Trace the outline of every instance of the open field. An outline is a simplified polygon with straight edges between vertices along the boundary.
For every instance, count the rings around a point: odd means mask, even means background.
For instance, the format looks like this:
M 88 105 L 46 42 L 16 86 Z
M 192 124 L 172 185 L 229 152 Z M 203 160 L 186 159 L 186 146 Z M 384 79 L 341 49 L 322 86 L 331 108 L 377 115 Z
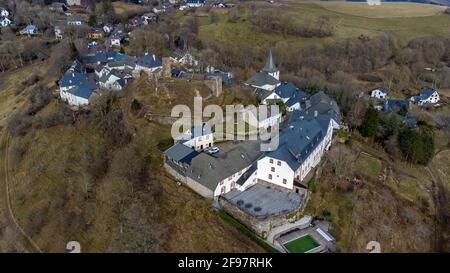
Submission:
M 393 32 L 406 41 L 414 38 L 432 35 L 450 36 L 450 16 L 442 13 L 442 7 L 431 5 L 408 3 L 398 4 L 401 8 L 387 12 L 380 10 L 372 14 L 371 7 L 365 4 L 338 2 L 340 3 L 285 1 L 278 7 L 286 14 L 291 14 L 300 20 L 314 20 L 322 16 L 327 16 L 336 27 L 336 32 L 334 36 L 323 38 L 308 38 L 269 33 L 263 33 L 255 29 L 251 25 L 249 16 L 252 5 L 271 8 L 277 8 L 262 2 L 251 2 L 243 4 L 239 7 L 239 13 L 240 19 L 235 23 L 227 22 L 228 15 L 220 13 L 218 22 L 211 23 L 208 17 L 200 18 L 200 30 L 199 35 L 202 40 L 214 39 L 221 42 L 245 43 L 257 46 L 271 46 L 282 39 L 292 46 L 300 46 L 311 43 L 320 44 L 350 37 L 357 37 L 361 35 L 374 36 L 386 31 Z M 352 12 L 344 12 L 353 10 L 351 5 L 357 4 L 359 10 Z M 394 6 L 398 3 L 387 3 L 386 7 Z
M 365 153 L 361 153 L 356 161 L 356 170 L 361 174 L 371 178 L 376 179 L 379 174 L 380 174 L 382 166 L 381 162 L 377 159 Z
M 408 17 L 420 17 L 429 16 L 442 15 L 446 8 L 446 7 L 437 5 L 416 3 L 408 3 L 404 2 L 400 3 L 392 3 L 384 2 L 380 5 L 369 5 L 364 2 L 325 2 L 319 1 L 318 4 L 328 10 L 340 13 L 371 18 L 385 18 Z
M 128 12 L 140 12 L 144 9 L 145 9 L 142 5 L 132 4 L 134 3 L 116 2 L 112 2 L 114 9 L 117 14 L 121 15 Z

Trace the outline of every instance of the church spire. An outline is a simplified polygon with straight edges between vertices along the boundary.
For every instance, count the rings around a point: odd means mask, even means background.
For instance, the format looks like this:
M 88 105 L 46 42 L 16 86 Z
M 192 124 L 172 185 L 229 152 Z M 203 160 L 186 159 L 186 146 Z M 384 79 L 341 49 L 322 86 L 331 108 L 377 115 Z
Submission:
M 272 53 L 270 49 L 268 56 L 267 57 L 266 63 L 262 70 L 263 71 L 269 73 L 273 73 L 278 72 L 278 70 L 275 65 L 273 61 Z

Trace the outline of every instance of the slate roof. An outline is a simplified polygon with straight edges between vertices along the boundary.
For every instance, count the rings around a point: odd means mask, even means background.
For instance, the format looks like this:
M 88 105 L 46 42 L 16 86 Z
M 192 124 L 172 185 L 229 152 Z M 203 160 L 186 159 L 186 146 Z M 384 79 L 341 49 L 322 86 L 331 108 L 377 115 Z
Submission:
M 385 101 L 383 108 L 386 111 L 390 111 L 402 108 L 407 108 L 409 107 L 409 103 L 407 100 L 397 99 L 389 99 Z
M 421 100 L 427 100 L 435 91 L 436 93 L 436 90 L 430 87 L 426 87 L 424 88 L 420 91 L 420 95 L 419 96 Z
M 214 191 L 219 183 L 219 182 L 249 166 L 258 158 L 263 154 L 260 150 L 259 142 L 255 141 L 246 141 L 245 145 L 238 145 L 226 153 L 221 153 L 217 156 L 211 156 L 205 153 L 201 153 L 192 159 L 191 166 L 186 171 L 186 175 L 206 187 Z
M 200 4 L 204 4 L 205 2 L 205 0 L 186 0 L 186 3 L 193 4 L 199 3 Z
M 272 73 L 278 71 L 278 70 L 275 65 L 273 61 L 272 53 L 270 49 L 265 65 L 262 70 L 263 71 L 268 73 Z
M 246 181 L 257 169 L 257 161 L 255 161 L 247 171 L 242 174 L 242 176 L 235 182 L 239 185 L 242 186 Z
M 256 93 L 257 97 L 261 100 L 263 100 L 269 96 L 269 95 L 273 93 L 272 91 L 266 90 L 259 88 L 256 91 Z
M 145 53 L 145 55 L 137 60 L 137 64 L 138 64 L 145 67 L 152 68 L 158 67 L 163 65 L 162 64 L 161 61 L 153 54 Z
M 35 25 L 30 24 L 26 26 L 23 30 L 24 31 L 37 31 L 38 29 L 36 25 Z
M 307 98 L 308 100 L 309 94 L 303 91 L 299 90 L 295 92 L 288 101 L 287 100 L 285 104 L 287 107 L 291 107 L 297 103 L 302 103 L 300 102 L 306 101 Z
M 89 99 L 96 87 L 95 83 L 92 81 L 87 81 L 79 85 L 75 86 L 68 91 L 76 96 L 87 99 Z
M 115 51 L 111 51 L 105 52 L 101 51 L 99 52 L 98 52 L 93 55 L 89 55 L 85 56 L 82 58 L 85 63 L 93 64 L 98 63 L 103 64 L 114 61 L 125 61 L 131 58 L 131 57 L 126 54 L 120 53 Z
M 299 90 L 293 83 L 289 82 L 284 82 L 278 86 L 273 90 L 276 94 L 282 98 L 290 98 Z
M 275 78 L 267 73 L 265 72 L 260 72 L 253 75 L 248 81 L 247 79 L 246 84 L 254 86 L 263 86 L 267 84 L 270 85 L 276 85 L 280 83 L 280 81 Z
M 181 160 L 188 161 L 185 163 L 190 163 L 190 160 L 194 157 L 199 154 L 198 152 L 192 149 L 181 143 L 176 143 L 176 144 L 172 146 L 164 152 L 165 156 L 175 161 L 183 161 Z
M 180 77 L 184 72 L 185 74 L 185 72 L 179 69 L 174 68 L 172 69 L 171 70 L 171 76 L 174 77 Z
M 71 72 L 73 71 L 67 71 L 59 81 L 59 85 L 60 87 L 64 87 L 77 86 L 87 82 L 88 80 L 87 76 L 85 73 L 75 72 L 77 71 Z
M 317 120 L 313 119 L 307 119 L 303 120 L 291 122 L 281 131 L 278 137 L 279 139 L 279 145 L 277 150 L 266 152 L 266 156 L 284 161 L 289 165 L 292 170 L 297 170 L 301 164 L 305 161 L 310 154 L 318 145 L 326 134 Z

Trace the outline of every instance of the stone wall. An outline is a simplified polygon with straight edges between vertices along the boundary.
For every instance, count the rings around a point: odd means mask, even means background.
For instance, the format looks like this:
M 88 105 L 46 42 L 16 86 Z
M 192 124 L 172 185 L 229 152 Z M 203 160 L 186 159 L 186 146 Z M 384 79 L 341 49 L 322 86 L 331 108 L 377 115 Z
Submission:
M 173 168 L 166 162 L 165 161 L 164 166 L 167 172 L 171 174 L 177 181 L 181 182 L 186 185 L 194 191 L 204 197 L 212 199 L 214 195 L 213 191 L 207 188 L 201 184 L 194 180 L 180 173 Z
M 212 94 L 217 97 L 222 93 L 222 78 L 217 76 L 210 76 L 205 80 L 205 84 L 212 90 Z
M 162 77 L 165 78 L 170 78 L 171 76 L 171 61 L 169 57 L 163 57 L 162 60 Z
M 219 203 L 224 210 L 256 234 L 263 238 L 265 238 L 273 228 L 289 223 L 287 217 L 286 219 L 286 214 L 264 218 L 265 219 L 260 219 L 252 216 L 241 210 L 233 204 L 227 201 L 225 198 L 219 197 Z

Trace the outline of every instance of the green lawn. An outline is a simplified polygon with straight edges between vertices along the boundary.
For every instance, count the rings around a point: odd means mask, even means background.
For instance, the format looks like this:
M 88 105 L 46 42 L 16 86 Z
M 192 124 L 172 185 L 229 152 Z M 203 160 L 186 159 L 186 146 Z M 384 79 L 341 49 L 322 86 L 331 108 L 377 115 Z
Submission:
M 287 6 L 283 9 L 283 13 L 293 15 L 300 20 L 314 20 L 322 16 L 327 16 L 336 27 L 335 35 L 323 38 L 308 38 L 270 33 L 263 33 L 252 27 L 249 21 L 251 16 L 249 11 L 253 2 L 241 5 L 240 12 L 240 18 L 235 24 L 227 21 L 228 15 L 220 13 L 218 22 L 212 23 L 208 17 L 201 17 L 199 35 L 201 40 L 213 39 L 220 42 L 246 43 L 255 46 L 272 45 L 281 40 L 286 41 L 290 46 L 299 47 L 311 43 L 321 45 L 328 42 L 333 42 L 337 40 L 361 35 L 374 36 L 386 31 L 395 32 L 401 39 L 408 40 L 419 37 L 433 35 L 446 36 L 450 35 L 450 16 L 442 13 L 439 7 L 420 5 L 401 4 L 402 10 L 388 8 L 373 10 L 374 8 L 364 4 L 357 5 L 358 9 L 354 11 L 353 6 L 345 2 L 330 3 L 312 2 L 284 1 Z M 417 7 L 427 8 L 426 12 L 417 8 Z
M 305 253 L 319 246 L 319 245 L 310 235 L 306 235 L 304 236 L 289 242 L 283 245 L 289 250 L 290 253 Z
M 356 162 L 356 170 L 361 174 L 371 178 L 376 179 L 380 173 L 382 168 L 382 164 L 381 164 L 380 160 L 377 159 L 367 154 L 363 153 L 361 153 L 358 158 Z

